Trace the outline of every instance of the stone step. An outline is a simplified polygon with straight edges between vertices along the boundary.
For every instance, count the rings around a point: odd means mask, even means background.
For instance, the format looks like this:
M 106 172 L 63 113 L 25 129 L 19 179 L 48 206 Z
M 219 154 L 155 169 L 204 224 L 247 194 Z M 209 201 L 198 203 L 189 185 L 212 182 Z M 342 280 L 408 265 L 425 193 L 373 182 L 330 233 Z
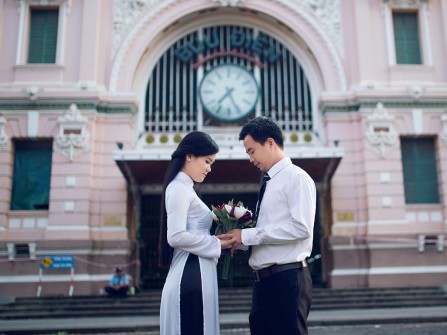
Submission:
M 382 289 L 347 289 L 343 290 L 325 289 L 313 289 L 313 297 L 319 299 L 334 298 L 355 297 L 382 296 L 386 297 L 407 296 L 419 296 L 436 295 L 443 292 L 441 288 L 437 287 L 431 287 L 427 288 L 404 288 Z M 76 296 L 72 297 L 64 296 L 43 296 L 39 298 L 33 297 L 22 297 L 14 298 L 16 304 L 49 304 L 53 303 L 58 304 L 65 301 L 72 303 L 80 302 L 78 303 L 101 302 L 109 298 L 102 296 Z M 234 300 L 234 296 L 251 299 L 251 288 L 245 288 L 243 289 L 220 289 L 219 293 L 220 299 L 230 298 Z M 161 296 L 161 290 L 154 290 L 150 291 L 142 291 L 131 299 L 146 301 L 159 301 Z
M 137 308 L 147 306 L 158 306 L 160 302 L 160 297 L 147 299 L 147 298 L 135 296 L 136 297 L 127 297 L 123 299 L 98 298 L 94 300 L 80 299 L 74 297 L 69 299 L 39 299 L 29 300 L 25 302 L 18 300 L 6 304 L 0 305 L 0 311 L 15 309 L 19 310 L 32 309 L 45 309 L 69 307 L 74 308 L 80 308 L 84 309 L 96 306 L 103 308 L 110 308 L 110 309 L 122 307 L 128 308 Z M 367 303 L 371 304 L 392 301 L 424 301 L 428 303 L 438 301 L 447 302 L 447 295 L 442 295 L 436 293 L 420 296 L 410 295 L 382 295 L 348 296 L 328 296 L 324 298 L 313 297 L 313 305 L 326 304 L 333 304 L 337 305 L 344 304 Z M 220 305 L 234 305 L 235 303 L 251 302 L 251 295 L 220 297 Z
M 26 311 L 26 313 L 3 312 L 0 319 L 5 320 L 33 319 L 60 318 L 92 317 L 117 316 L 149 316 L 158 315 L 159 311 L 158 306 L 153 308 L 142 308 L 126 310 L 124 311 L 120 309 L 102 310 L 85 310 L 81 311 L 65 310 L 43 311 L 33 311 L 35 312 Z M 241 305 L 221 307 L 220 310 L 221 313 L 248 313 L 250 309 L 251 304 Z M 418 307 L 428 307 L 427 304 L 408 304 L 396 302 L 391 303 L 376 305 L 373 308 Z M 341 310 L 346 309 L 367 309 L 373 307 L 369 305 L 356 304 L 358 305 L 353 305 L 339 306 L 335 309 Z M 335 308 L 331 305 L 325 305 L 321 306 L 312 306 L 312 310 L 332 310 Z M 438 304 L 433 303 L 428 306 L 446 306 L 446 303 Z
M 8 320 L 15 319 L 62 318 L 71 317 L 113 316 L 120 315 L 133 316 L 158 315 L 161 295 L 161 290 L 142 291 L 139 294 L 120 299 L 113 299 L 102 296 L 85 296 L 63 297 L 59 296 L 34 298 L 11 298 L 0 304 L 0 319 Z M 441 287 L 430 287 L 428 288 L 401 288 L 367 289 L 336 290 L 328 289 L 314 289 L 312 310 L 354 309 L 437 306 L 447 306 L 447 291 Z M 229 289 L 225 288 L 219 291 L 220 313 L 228 313 L 249 312 L 251 304 L 251 288 L 243 288 Z

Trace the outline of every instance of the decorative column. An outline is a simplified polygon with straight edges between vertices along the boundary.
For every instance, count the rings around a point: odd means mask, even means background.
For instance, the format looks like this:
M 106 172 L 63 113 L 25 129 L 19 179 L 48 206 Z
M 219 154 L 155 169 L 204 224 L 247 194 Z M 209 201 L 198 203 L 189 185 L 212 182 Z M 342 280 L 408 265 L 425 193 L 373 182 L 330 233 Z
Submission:
M 447 145 L 447 109 L 441 117 L 441 121 L 443 125 L 442 132 L 441 130 L 440 136 L 441 140 L 445 142 Z
M 7 137 L 6 132 L 5 130 L 7 121 L 4 117 L 0 116 L 0 149 L 1 149 L 6 146 L 9 140 L 8 135 Z

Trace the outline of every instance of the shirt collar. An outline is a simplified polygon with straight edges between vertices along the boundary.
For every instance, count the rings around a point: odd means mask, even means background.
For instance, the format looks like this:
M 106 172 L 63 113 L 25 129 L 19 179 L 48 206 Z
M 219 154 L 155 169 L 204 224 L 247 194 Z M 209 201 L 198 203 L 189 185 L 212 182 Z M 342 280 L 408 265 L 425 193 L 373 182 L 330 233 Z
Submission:
M 267 173 L 268 174 L 271 179 L 285 167 L 293 163 L 289 157 L 285 157 L 279 161 L 270 168 Z
M 189 186 L 193 186 L 194 184 L 194 182 L 190 176 L 185 173 L 181 171 L 177 174 L 177 175 L 175 179 L 177 179 L 183 183 Z

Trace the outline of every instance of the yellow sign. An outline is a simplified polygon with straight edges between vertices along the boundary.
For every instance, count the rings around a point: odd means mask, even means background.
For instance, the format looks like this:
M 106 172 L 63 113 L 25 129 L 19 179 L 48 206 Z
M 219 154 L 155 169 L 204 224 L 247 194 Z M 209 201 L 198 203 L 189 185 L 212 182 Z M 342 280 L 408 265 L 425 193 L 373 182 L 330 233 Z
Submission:
M 105 216 L 104 219 L 104 225 L 107 226 L 121 226 L 122 222 L 122 217 L 120 216 Z
M 41 265 L 42 263 L 43 267 L 48 268 L 52 265 L 53 261 L 51 257 L 46 256 L 46 257 L 41 260 Z
M 338 212 L 337 215 L 337 221 L 352 222 L 354 219 L 354 213 L 352 212 Z

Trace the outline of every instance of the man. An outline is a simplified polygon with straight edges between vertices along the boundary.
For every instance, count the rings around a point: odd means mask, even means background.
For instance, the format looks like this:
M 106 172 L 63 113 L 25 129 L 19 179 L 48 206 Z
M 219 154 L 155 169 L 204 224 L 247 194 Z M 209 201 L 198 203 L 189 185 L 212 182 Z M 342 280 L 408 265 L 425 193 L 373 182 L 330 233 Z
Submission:
M 314 182 L 304 170 L 292 164 L 291 159 L 284 155 L 282 131 L 272 120 L 265 117 L 257 117 L 244 125 L 239 135 L 239 140 L 243 140 L 244 146 L 252 164 L 268 175 L 263 197 L 258 201 L 257 220 L 256 228 L 236 229 L 218 237 L 232 241 L 232 253 L 241 244 L 252 246 L 248 264 L 253 268 L 254 282 L 251 312 L 249 318 L 251 335 L 268 334 L 279 334 L 283 335 L 308 334 L 307 319 L 311 303 L 312 280 L 305 260 L 312 252 L 313 230 L 316 207 L 316 191 Z
M 113 276 L 110 280 L 108 285 L 104 288 L 107 293 L 109 297 L 126 297 L 129 290 L 129 284 L 128 277 L 124 272 L 122 268 L 117 267 Z

